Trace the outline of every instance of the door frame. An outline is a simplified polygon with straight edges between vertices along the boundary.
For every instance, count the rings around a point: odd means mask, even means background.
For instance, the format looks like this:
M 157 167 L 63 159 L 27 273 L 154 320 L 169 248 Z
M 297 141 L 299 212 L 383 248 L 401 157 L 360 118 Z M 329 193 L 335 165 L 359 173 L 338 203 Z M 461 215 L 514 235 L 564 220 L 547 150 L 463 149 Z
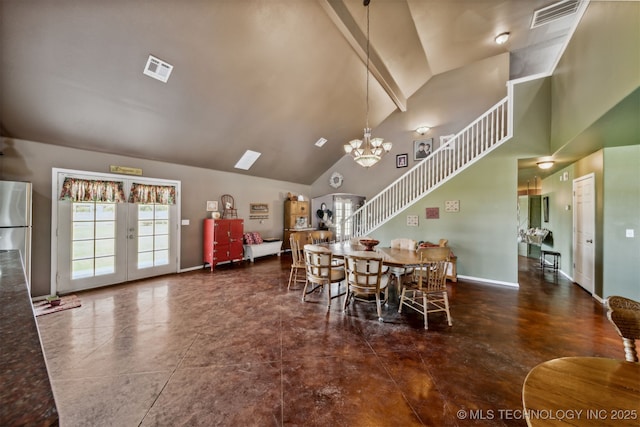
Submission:
M 52 168 L 51 195 L 51 256 L 50 289 L 51 295 L 57 295 L 58 256 L 56 248 L 58 244 L 57 225 L 58 227 L 58 203 L 61 190 L 58 185 L 58 179 L 59 175 L 63 175 L 89 177 L 108 180 L 135 180 L 138 176 L 87 171 L 61 168 Z M 176 186 L 176 219 L 177 223 L 176 232 L 176 254 L 175 273 L 180 272 L 181 258 L 181 181 L 168 179 L 154 178 L 140 176 L 139 179 L 149 182 L 154 182 L 160 185 L 165 185 L 170 184 Z M 125 189 L 125 195 L 128 195 L 129 189 Z

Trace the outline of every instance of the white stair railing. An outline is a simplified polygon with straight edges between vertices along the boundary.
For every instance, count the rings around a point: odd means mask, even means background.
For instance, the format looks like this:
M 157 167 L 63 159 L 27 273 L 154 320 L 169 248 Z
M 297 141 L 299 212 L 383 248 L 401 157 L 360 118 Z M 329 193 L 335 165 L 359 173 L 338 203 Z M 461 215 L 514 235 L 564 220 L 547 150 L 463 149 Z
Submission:
M 345 219 L 342 230 L 352 230 L 349 235 L 342 236 L 344 240 L 366 235 L 391 219 L 397 214 L 422 198 L 471 165 L 513 136 L 507 96 L 480 117 L 457 134 L 427 157 L 405 173 L 378 194 L 369 200 L 349 217 Z

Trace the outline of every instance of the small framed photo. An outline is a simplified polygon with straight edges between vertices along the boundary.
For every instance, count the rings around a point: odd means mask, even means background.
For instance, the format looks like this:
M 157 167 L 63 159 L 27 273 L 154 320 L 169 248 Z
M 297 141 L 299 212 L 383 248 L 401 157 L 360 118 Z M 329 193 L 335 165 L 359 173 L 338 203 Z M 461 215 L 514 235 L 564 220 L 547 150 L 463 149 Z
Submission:
M 218 201 L 207 201 L 206 204 L 206 211 L 209 212 L 214 212 L 218 211 Z
M 433 146 L 433 138 L 428 139 L 418 140 L 414 140 L 414 161 L 418 161 L 422 160 L 432 154 Z
M 408 155 L 409 154 L 405 153 L 404 154 L 400 154 L 396 155 L 396 168 L 403 168 L 408 166 Z
M 455 150 L 455 141 L 445 146 L 455 135 L 456 134 L 449 134 L 451 135 L 446 135 L 440 136 L 440 147 L 445 147 L 442 149 L 447 150 Z

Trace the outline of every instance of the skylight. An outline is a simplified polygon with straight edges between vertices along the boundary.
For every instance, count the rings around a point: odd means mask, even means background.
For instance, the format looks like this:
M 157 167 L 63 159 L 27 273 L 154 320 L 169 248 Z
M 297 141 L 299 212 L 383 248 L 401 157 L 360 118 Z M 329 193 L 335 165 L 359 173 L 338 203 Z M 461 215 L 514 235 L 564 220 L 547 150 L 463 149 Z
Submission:
M 249 170 L 251 167 L 261 154 L 261 153 L 250 150 L 247 150 L 236 164 L 234 167 L 238 169 Z
M 327 141 L 328 140 L 322 137 L 319 139 L 318 139 L 314 145 L 318 147 L 322 147 Z

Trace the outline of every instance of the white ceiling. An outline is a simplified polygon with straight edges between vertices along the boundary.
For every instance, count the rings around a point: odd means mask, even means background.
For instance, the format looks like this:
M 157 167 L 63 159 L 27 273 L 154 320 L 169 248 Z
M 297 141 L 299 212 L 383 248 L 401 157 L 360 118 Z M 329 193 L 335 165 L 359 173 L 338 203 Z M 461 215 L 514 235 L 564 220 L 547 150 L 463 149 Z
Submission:
M 110 0 L 0 0 L 0 123 L 5 136 L 40 142 L 310 184 L 344 155 L 341 145 L 361 136 L 365 118 L 365 85 L 366 9 L 360 0 Z M 510 52 L 510 78 L 518 78 L 551 70 L 574 24 L 575 15 L 531 31 L 530 27 L 533 11 L 554 1 L 535 0 L 372 0 L 370 10 L 371 69 L 374 76 L 370 89 L 370 125 L 374 128 L 397 109 L 406 108 L 407 100 L 435 75 L 465 68 L 484 59 Z M 166 84 L 143 75 L 143 68 L 150 53 L 175 67 Z M 247 149 L 263 153 L 249 172 L 232 168 Z M 513 35 L 507 45 L 497 46 L 492 39 L 503 30 Z M 329 140 L 321 150 L 313 145 L 321 136 Z M 484 76 L 469 76 L 481 84 Z

